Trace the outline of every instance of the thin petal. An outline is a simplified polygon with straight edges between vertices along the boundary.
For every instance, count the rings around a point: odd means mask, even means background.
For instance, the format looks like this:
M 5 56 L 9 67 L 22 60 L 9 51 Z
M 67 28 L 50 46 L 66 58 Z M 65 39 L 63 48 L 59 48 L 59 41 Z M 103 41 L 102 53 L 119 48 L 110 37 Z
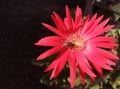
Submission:
M 73 23 L 72 20 L 73 22 L 72 17 L 70 11 L 70 10 L 66 4 L 66 15 L 67 19 L 68 27 L 69 30 L 73 30 Z
M 65 48 L 64 52 L 61 52 L 57 57 L 45 70 L 45 72 L 47 72 L 51 70 L 56 67 L 59 62 L 61 57 L 63 56 L 65 51 L 67 50 Z M 63 50 L 63 49 L 62 48 L 62 50 Z
M 79 9 L 78 5 L 76 9 L 75 20 L 74 29 L 78 29 L 78 27 L 82 25 L 82 11 L 80 7 Z
M 96 65 L 94 65 L 95 68 L 99 75 L 99 76 L 103 78 L 104 76 L 102 69 L 100 67 Z
M 75 56 L 73 52 L 71 52 L 69 61 L 70 69 L 70 80 L 71 88 L 75 87 L 74 86 L 74 84 L 76 76 L 76 60 Z
M 52 14 L 51 16 L 57 27 L 59 31 L 63 32 L 61 33 L 65 32 L 67 28 L 66 27 L 63 21 L 57 13 L 53 12 L 54 16 Z
M 70 52 L 69 48 L 68 51 L 67 49 L 61 57 L 59 57 L 59 60 L 61 60 L 57 63 L 51 75 L 50 79 L 55 78 L 57 77 L 63 68 L 67 61 L 70 53 Z
M 100 36 L 98 37 L 96 37 L 87 41 L 87 43 L 92 42 L 90 43 L 99 42 L 115 42 L 116 40 L 116 39 L 112 37 Z
M 100 59 L 99 60 L 108 65 L 115 65 L 115 63 L 104 57 L 96 52 L 94 52 L 95 56 L 96 56 Z
M 69 29 L 69 23 L 67 19 L 68 18 L 64 18 L 64 23 L 67 29 Z
M 88 67 L 88 63 L 87 66 L 84 60 L 86 60 L 86 57 L 84 56 L 85 55 L 79 52 L 75 52 L 77 61 L 79 66 L 83 71 L 85 73 L 90 76 L 91 79 L 94 80 L 95 80 L 96 75 L 92 72 L 91 68 Z
M 70 34 L 71 33 L 75 32 L 74 27 L 71 29 L 70 28 L 68 20 L 68 18 L 64 18 L 64 22 L 67 29 L 66 32 Z M 74 21 L 72 21 L 73 27 L 74 25 Z M 65 38 L 65 37 L 64 36 L 64 38 Z
M 92 54 L 99 58 L 100 59 L 96 59 L 99 60 L 104 63 L 108 65 L 115 65 L 115 63 L 104 57 L 100 54 L 96 52 L 98 51 L 94 50 L 94 54 Z M 94 49 L 94 48 L 93 47 L 93 49 Z
M 82 84 L 85 84 L 85 75 L 81 67 L 78 65 L 79 73 L 80 73 L 80 77 Z
M 98 25 L 96 27 L 87 37 L 89 38 L 93 38 L 99 35 L 104 33 L 105 32 L 106 32 L 115 26 L 113 25 L 111 25 L 104 27 L 108 22 L 110 19 L 109 18 L 105 20 Z
M 50 30 L 58 35 L 63 36 L 63 35 L 60 31 L 48 24 L 44 23 L 41 24 Z
M 100 22 L 104 16 L 103 14 L 102 16 L 101 16 L 95 20 L 95 22 L 87 29 L 86 30 L 85 36 L 86 35 L 87 35 L 91 33 Z
M 107 26 L 104 28 L 99 27 L 94 30 L 93 33 L 92 33 L 89 35 L 88 36 L 89 38 L 93 38 L 102 34 L 108 31 L 114 27 L 114 25 L 110 25 L 108 26 Z
M 97 16 L 97 12 L 88 23 L 85 23 L 83 27 L 81 32 L 81 36 L 83 36 L 88 29 L 93 25 L 96 19 Z
M 41 39 L 36 43 L 35 44 L 35 45 L 42 46 L 55 46 L 62 45 L 62 38 L 58 36 L 47 36 L 49 37 L 45 37 Z
M 100 61 L 100 58 L 96 56 L 95 52 L 94 52 L 91 50 L 85 50 L 84 53 L 90 62 L 94 65 L 96 65 L 100 67 L 108 70 L 112 70 L 112 68 L 104 63 L 105 62 Z
M 95 45 L 93 46 L 104 48 L 115 49 L 116 45 L 117 46 L 119 45 L 115 43 L 88 43 L 91 45 Z
M 56 53 L 60 51 L 61 50 L 63 49 L 59 46 L 52 48 L 49 50 L 48 50 L 40 55 L 37 59 L 37 60 L 41 60 Z
M 104 63 L 108 65 L 115 65 L 115 63 L 101 56 L 101 55 L 96 52 L 95 51 L 93 55 L 97 56 L 99 59 L 96 60 L 99 60 Z M 97 64 L 93 64 L 93 65 L 100 76 L 100 77 L 104 77 L 101 67 L 100 68 Z
M 114 60 L 118 60 L 120 58 L 110 52 L 107 51 L 99 48 L 94 47 L 93 49 L 98 53 L 102 55 L 100 56 L 102 56 L 108 59 Z
M 88 14 L 85 19 L 84 22 L 84 24 L 88 23 L 88 22 L 90 19 L 90 15 Z

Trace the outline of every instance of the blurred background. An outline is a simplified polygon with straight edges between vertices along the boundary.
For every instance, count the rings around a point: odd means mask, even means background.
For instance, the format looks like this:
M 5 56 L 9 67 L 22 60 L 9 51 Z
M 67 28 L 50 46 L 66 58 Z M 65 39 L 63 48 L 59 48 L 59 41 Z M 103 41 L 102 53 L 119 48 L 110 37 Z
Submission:
M 83 11 L 83 15 L 85 16 L 89 13 L 92 16 L 95 12 L 99 13 L 99 15 L 104 14 L 105 18 L 110 17 L 111 19 L 110 24 L 114 24 L 116 25 L 114 29 L 107 33 L 106 34 L 106 35 L 110 35 L 118 39 L 118 43 L 120 44 L 120 0 L 0 0 L 0 89 L 70 89 L 68 85 L 69 84 L 64 81 L 60 81 L 63 82 L 59 84 L 64 84 L 63 86 L 58 84 L 54 84 L 50 86 L 50 83 L 44 83 L 40 82 L 40 78 L 41 79 L 48 73 L 44 73 L 44 68 L 46 67 L 45 65 L 41 65 L 37 62 L 33 62 L 37 56 L 49 48 L 43 47 L 38 47 L 34 46 L 34 43 L 44 36 L 53 35 L 53 33 L 48 30 L 45 29 L 41 24 L 41 22 L 45 22 L 50 24 L 54 24 L 53 23 L 51 19 L 50 16 L 53 11 L 55 11 L 62 17 L 66 16 L 65 15 L 65 7 L 66 3 L 73 11 L 73 13 L 77 5 L 81 7 Z M 76 89 L 92 89 L 91 86 L 97 86 L 97 88 L 93 88 L 96 89 L 120 89 L 119 64 L 119 62 L 117 62 L 117 66 L 115 68 L 115 72 L 111 74 L 109 73 L 110 76 L 115 75 L 114 77 L 115 77 L 114 81 L 112 80 L 113 81 L 106 79 L 111 82 L 113 82 L 109 84 L 110 88 L 104 86 L 108 86 L 108 82 L 103 83 L 104 81 L 105 80 L 101 80 L 96 85 L 95 83 L 91 85 L 79 86 L 81 84 L 78 84 L 79 88 L 76 87 Z M 113 51 L 119 56 L 120 54 L 120 48 L 117 48 L 117 51 Z M 117 82 L 117 84 L 113 86 L 112 84 Z M 102 88 L 98 87 L 102 86 Z M 99 84 L 101 84 L 102 81 L 102 85 Z

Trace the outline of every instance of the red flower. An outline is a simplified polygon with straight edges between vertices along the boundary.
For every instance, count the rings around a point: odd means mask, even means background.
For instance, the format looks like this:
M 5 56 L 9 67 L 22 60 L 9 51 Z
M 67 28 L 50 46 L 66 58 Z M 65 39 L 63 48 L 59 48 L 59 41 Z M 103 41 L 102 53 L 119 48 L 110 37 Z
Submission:
M 70 11 L 67 5 L 66 8 L 66 16 L 63 21 L 57 13 L 53 12 L 53 16 L 52 14 L 51 16 L 56 26 L 56 28 L 44 23 L 41 24 L 59 36 L 49 36 L 42 39 L 38 41 L 35 45 L 42 46 L 50 46 L 54 47 L 45 52 L 38 57 L 37 60 L 41 60 L 45 58 L 58 52 L 60 52 L 60 54 L 48 67 L 45 71 L 48 71 L 53 70 L 50 79 L 55 78 L 57 77 L 67 62 L 69 63 L 70 69 L 70 80 L 71 88 L 75 87 L 74 86 L 74 82 L 76 77 L 76 68 L 80 69 L 79 70 L 80 76 L 83 84 L 85 81 L 85 74 L 87 74 L 94 82 L 96 76 L 93 72 L 90 64 L 94 65 L 93 66 L 101 77 L 103 77 L 103 74 L 102 69 L 111 70 L 112 70 L 111 65 L 115 65 L 115 63 L 111 60 L 115 60 L 119 59 L 118 57 L 111 53 L 103 49 L 113 49 L 117 46 L 119 46 L 115 43 L 116 39 L 114 39 L 114 38 L 101 35 L 102 34 L 107 31 L 114 27 L 114 25 L 112 25 L 106 26 L 109 20 L 109 18 L 101 22 L 103 15 L 97 18 L 97 14 L 96 14 L 90 19 L 89 14 L 83 22 L 82 19 L 82 12 L 80 8 L 78 7 L 77 7 L 75 15 L 75 21 L 71 16 Z

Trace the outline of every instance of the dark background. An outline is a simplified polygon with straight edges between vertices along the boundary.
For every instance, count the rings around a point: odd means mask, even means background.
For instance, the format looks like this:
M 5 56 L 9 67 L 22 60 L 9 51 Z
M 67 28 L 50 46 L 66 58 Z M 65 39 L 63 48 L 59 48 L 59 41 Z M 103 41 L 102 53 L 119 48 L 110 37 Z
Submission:
M 55 88 L 40 84 L 39 79 L 45 74 L 43 70 L 44 69 L 37 66 L 36 66 L 31 63 L 31 60 L 35 59 L 39 54 L 46 50 L 44 47 L 37 47 L 33 45 L 36 42 L 41 38 L 45 36 L 53 34 L 53 33 L 47 30 L 40 29 L 43 28 L 40 23 L 42 22 L 51 23 L 50 15 L 52 11 L 56 11 L 63 17 L 65 13 L 64 8 L 66 3 L 67 4 L 71 7 L 76 7 L 76 5 L 80 5 L 83 9 L 84 8 L 86 0 L 0 0 L 0 89 L 55 89 Z

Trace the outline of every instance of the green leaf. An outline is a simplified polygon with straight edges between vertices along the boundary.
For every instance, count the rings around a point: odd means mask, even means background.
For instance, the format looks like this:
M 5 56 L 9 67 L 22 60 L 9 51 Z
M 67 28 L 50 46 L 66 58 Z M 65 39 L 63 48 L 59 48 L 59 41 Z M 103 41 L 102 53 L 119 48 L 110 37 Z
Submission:
M 97 83 L 96 85 L 93 86 L 89 89 L 100 89 L 100 87 Z
M 115 19 L 116 21 L 120 19 L 120 3 L 119 3 L 115 5 L 111 8 L 114 13 Z

